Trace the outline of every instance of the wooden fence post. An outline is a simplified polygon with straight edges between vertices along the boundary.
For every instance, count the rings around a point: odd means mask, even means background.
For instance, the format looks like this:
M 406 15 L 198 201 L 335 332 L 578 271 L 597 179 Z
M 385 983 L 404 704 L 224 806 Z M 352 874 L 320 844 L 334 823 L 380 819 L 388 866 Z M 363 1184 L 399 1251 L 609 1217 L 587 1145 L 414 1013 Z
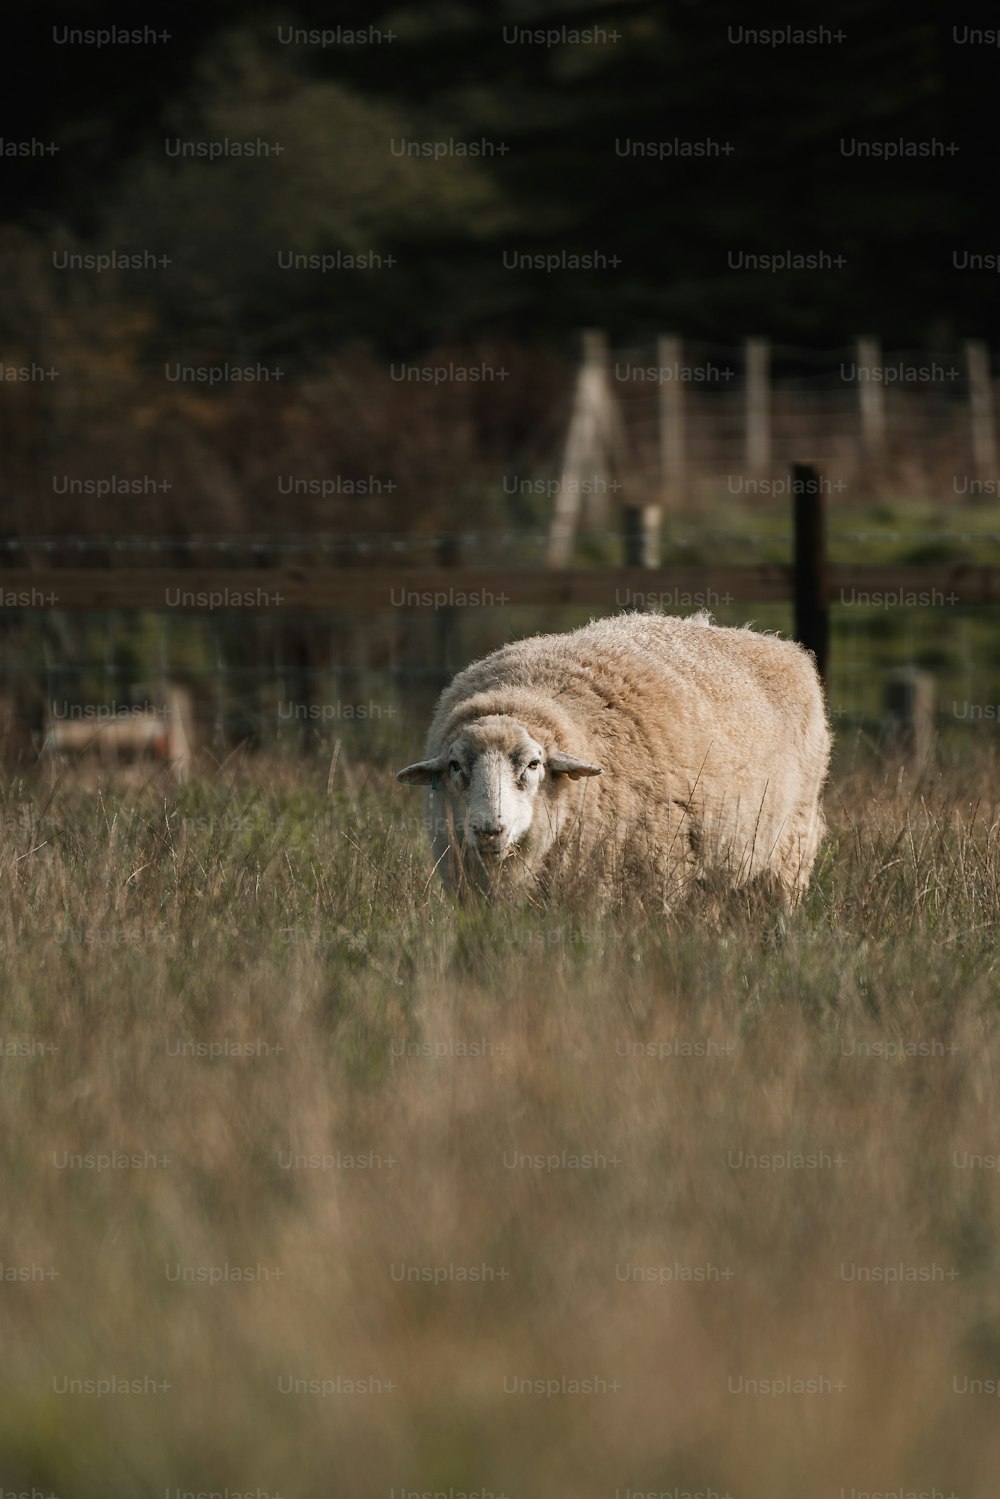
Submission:
M 659 566 L 659 506 L 625 505 L 621 506 L 624 565 L 628 567 L 654 568 Z
M 968 340 L 965 346 L 968 373 L 973 462 L 977 478 L 992 478 L 996 477 L 997 455 L 989 350 L 983 340 Z
M 929 674 L 912 666 L 893 670 L 887 678 L 884 701 L 885 719 L 885 738 L 889 748 L 899 751 L 912 761 L 917 769 L 927 764 L 933 754 L 935 735 L 934 708 L 934 684 Z
M 862 452 L 866 462 L 878 462 L 884 454 L 886 428 L 885 411 L 885 382 L 873 378 L 873 371 L 881 367 L 881 352 L 880 341 L 874 337 L 858 337 L 856 345 L 856 360 Z
M 665 509 L 676 508 L 684 492 L 686 474 L 685 385 L 678 376 L 683 356 L 682 340 L 677 335 L 664 335 L 659 338 L 657 344 L 659 379 L 659 449 L 662 504 Z M 669 369 L 675 372 L 672 378 L 664 379 L 662 372 Z
M 794 601 L 795 635 L 798 641 L 814 654 L 819 673 L 826 687 L 828 672 L 829 638 L 829 620 L 825 530 L 825 509 L 820 476 L 814 465 L 794 464 L 792 470 L 794 529 Z
M 770 366 L 770 344 L 766 338 L 748 338 L 746 342 L 745 366 L 746 432 L 746 463 L 750 474 L 759 476 L 766 473 L 771 463 L 771 424 L 769 372 Z
M 181 781 L 188 779 L 196 737 L 196 725 L 192 692 L 188 686 L 172 680 L 163 684 L 161 691 L 162 708 L 168 726 L 166 751 L 168 764 L 173 774 Z
M 591 520 L 605 518 L 607 513 L 607 497 L 598 492 L 596 481 L 621 464 L 625 443 L 624 427 L 609 382 L 607 338 L 602 330 L 586 330 L 583 335 L 583 363 L 577 379 L 572 413 L 565 446 L 559 486 L 556 496 L 549 537 L 547 559 L 549 566 L 566 566 L 570 560 L 580 515 L 583 481 L 590 480 L 593 485 L 588 515 Z

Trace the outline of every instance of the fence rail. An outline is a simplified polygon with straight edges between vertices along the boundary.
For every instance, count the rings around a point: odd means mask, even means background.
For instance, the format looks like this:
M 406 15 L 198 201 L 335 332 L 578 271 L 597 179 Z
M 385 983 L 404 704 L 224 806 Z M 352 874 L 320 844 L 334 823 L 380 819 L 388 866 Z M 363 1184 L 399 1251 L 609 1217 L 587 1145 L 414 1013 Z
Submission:
M 288 566 L 255 569 L 194 566 L 181 569 L 135 568 L 0 568 L 0 611 L 29 610 L 78 612 L 115 609 L 214 614 L 220 610 L 316 612 L 484 607 L 585 605 L 617 608 L 645 602 L 680 608 L 723 602 L 770 603 L 791 601 L 795 594 L 795 568 L 789 563 L 646 567 L 600 566 L 560 570 L 500 567 L 358 567 L 352 568 Z M 1000 602 L 1000 566 L 967 562 L 925 564 L 827 564 L 827 603 L 864 604 L 864 595 L 900 595 L 899 603 L 944 602 L 951 604 L 994 604 Z
M 969 606 L 1000 606 L 1000 561 L 831 562 L 827 556 L 826 489 L 815 466 L 797 463 L 785 492 L 791 496 L 791 535 L 700 530 L 690 541 L 721 560 L 650 564 L 636 526 L 617 533 L 625 564 L 542 566 L 525 560 L 526 533 L 502 533 L 496 538 L 519 542 L 520 558 L 483 531 L 451 536 L 198 536 L 183 546 L 169 537 L 0 536 L 0 616 L 7 648 L 0 666 L 3 713 L 11 725 L 51 731 L 45 743 L 60 744 L 59 722 L 84 697 L 109 697 L 118 705 L 186 681 L 191 692 L 189 743 L 198 731 L 221 744 L 281 737 L 328 723 L 312 715 L 335 704 L 335 722 L 361 720 L 366 727 L 401 710 L 392 701 L 363 700 L 369 675 L 412 703 L 509 630 L 495 615 L 506 608 L 708 610 L 745 618 L 748 606 L 793 606 L 793 632 L 815 655 L 837 722 L 872 722 L 875 695 L 885 685 L 884 718 L 914 739 L 931 732 L 934 688 L 913 667 L 937 664 L 950 681 L 954 722 L 992 721 L 998 692 L 989 670 L 973 670 L 974 650 L 987 662 L 999 659 L 990 632 L 995 626 Z M 988 536 L 934 530 L 927 533 L 840 533 L 837 543 L 879 540 L 982 543 Z M 86 614 L 107 621 L 104 669 L 83 670 L 94 639 Z M 918 643 L 915 618 L 944 606 L 949 627 Z M 790 543 L 788 559 L 730 562 L 726 555 L 735 541 L 739 557 Z M 148 627 L 122 617 L 138 611 L 159 618 L 159 644 Z M 893 622 L 871 619 L 872 609 L 893 609 Z M 843 659 L 830 663 L 831 629 Z M 868 630 L 864 669 L 857 648 Z M 682 555 L 685 539 L 670 538 Z

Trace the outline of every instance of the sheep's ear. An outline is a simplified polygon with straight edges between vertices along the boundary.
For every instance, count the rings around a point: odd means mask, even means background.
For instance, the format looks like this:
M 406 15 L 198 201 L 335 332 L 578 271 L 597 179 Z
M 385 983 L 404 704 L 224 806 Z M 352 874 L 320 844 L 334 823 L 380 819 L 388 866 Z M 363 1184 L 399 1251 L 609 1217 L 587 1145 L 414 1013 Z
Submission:
M 556 751 L 548 757 L 546 764 L 550 772 L 555 775 L 564 774 L 575 780 L 584 777 L 597 776 L 603 773 L 601 768 L 581 761 L 571 756 Z
M 433 759 L 412 764 L 396 773 L 396 780 L 402 784 L 417 785 L 430 784 L 436 787 L 438 777 L 442 774 L 446 767 L 444 758 L 439 756 Z

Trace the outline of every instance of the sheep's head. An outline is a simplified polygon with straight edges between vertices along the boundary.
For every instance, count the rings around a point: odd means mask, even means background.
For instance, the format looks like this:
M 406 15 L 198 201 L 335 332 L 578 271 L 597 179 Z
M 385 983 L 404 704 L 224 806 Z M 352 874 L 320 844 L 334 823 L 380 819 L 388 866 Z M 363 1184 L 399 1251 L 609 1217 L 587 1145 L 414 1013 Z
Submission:
M 396 775 L 400 783 L 429 785 L 434 789 L 446 787 L 456 803 L 455 824 L 466 846 L 472 846 L 484 860 L 499 861 L 521 850 L 536 822 L 536 804 L 544 785 L 551 791 L 562 777 L 574 779 L 602 774 L 601 769 L 556 749 L 547 752 L 517 720 L 503 716 L 488 716 L 466 725 L 438 757 L 406 767 Z

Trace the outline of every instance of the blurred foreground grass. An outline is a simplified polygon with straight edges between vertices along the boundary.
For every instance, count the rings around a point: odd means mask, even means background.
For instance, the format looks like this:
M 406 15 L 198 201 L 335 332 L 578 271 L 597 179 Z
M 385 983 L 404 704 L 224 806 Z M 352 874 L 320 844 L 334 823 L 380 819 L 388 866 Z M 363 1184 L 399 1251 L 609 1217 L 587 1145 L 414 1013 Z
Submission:
M 245 764 L 177 791 L 16 783 L 6 794 L 0 876 L 2 1275 L 0 1289 L 0 1474 L 6 1487 L 84 1498 L 210 1490 L 293 1496 L 473 1492 L 526 1498 L 675 1492 L 772 1499 L 907 1487 L 974 1499 L 994 1493 L 999 1451 L 1000 1265 L 998 1083 L 1000 802 L 994 757 L 968 749 L 921 781 L 874 761 L 841 768 L 827 796 L 832 831 L 811 893 L 785 933 L 754 897 L 699 902 L 670 917 L 596 918 L 567 900 L 545 910 L 456 909 L 430 879 L 417 798 L 374 774 Z

